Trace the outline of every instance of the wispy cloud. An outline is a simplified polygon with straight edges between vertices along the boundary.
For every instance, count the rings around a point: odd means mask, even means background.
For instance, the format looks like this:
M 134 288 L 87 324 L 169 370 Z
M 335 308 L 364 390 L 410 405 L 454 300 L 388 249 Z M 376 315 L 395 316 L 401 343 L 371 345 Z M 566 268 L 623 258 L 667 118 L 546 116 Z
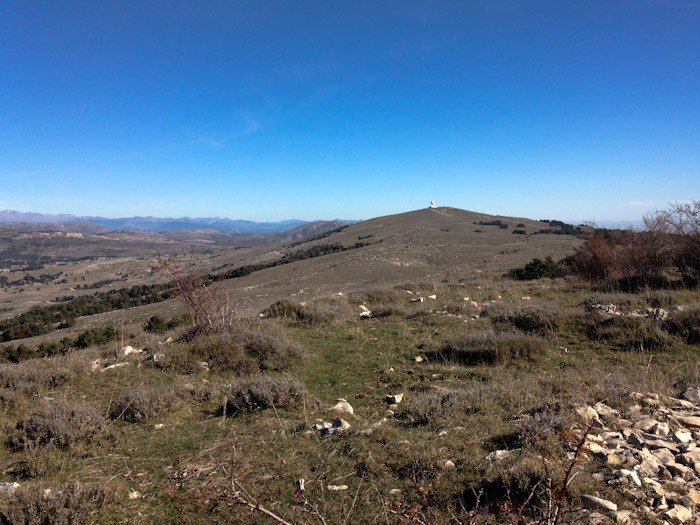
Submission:
M 243 122 L 243 126 L 241 130 L 234 134 L 232 138 L 236 138 L 250 135 L 254 134 L 262 130 L 264 127 L 260 120 L 248 112 L 244 112 L 242 118 Z
M 188 145 L 202 145 L 211 147 L 215 149 L 223 149 L 226 147 L 224 141 L 216 140 L 204 137 L 200 137 L 188 143 Z

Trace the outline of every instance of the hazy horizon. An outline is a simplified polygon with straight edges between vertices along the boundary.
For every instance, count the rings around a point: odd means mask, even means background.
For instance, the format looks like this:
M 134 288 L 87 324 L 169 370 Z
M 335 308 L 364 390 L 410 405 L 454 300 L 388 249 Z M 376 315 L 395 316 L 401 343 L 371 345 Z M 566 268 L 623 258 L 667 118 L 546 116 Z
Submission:
M 489 214 L 603 224 L 639 222 L 645 213 L 700 196 L 700 3 L 681 0 L 609 3 L 542 0 L 485 0 L 451 3 L 413 1 L 340 5 L 311 1 L 296 5 L 280 2 L 141 3 L 41 2 L 11 1 L 0 4 L 0 184 L 0 208 L 27 212 L 109 217 L 224 217 L 254 221 L 364 219 L 427 207 L 430 202 Z

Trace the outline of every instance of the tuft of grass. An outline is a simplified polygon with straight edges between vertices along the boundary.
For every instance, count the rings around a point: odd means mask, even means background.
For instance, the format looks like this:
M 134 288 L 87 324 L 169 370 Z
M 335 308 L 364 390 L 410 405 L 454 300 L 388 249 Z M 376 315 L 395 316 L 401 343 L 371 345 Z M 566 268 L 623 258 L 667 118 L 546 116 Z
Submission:
M 432 355 L 433 358 L 438 358 L 448 363 L 467 365 L 489 364 L 493 365 L 506 363 L 516 359 L 532 359 L 544 353 L 546 348 L 546 343 L 543 338 L 536 336 L 519 333 L 504 332 L 496 333 L 489 330 L 460 335 L 444 343 L 437 352 Z
M 246 413 L 269 408 L 283 408 L 292 407 L 300 404 L 311 397 L 304 384 L 293 378 L 287 377 L 267 376 L 263 375 L 244 380 L 224 387 L 224 391 L 226 395 L 226 400 L 223 407 L 224 413 L 231 415 Z

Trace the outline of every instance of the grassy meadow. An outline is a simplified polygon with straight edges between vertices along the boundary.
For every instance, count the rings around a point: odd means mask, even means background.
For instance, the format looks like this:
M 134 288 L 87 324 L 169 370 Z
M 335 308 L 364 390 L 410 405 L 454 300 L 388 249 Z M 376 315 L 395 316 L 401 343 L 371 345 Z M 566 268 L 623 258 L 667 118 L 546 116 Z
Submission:
M 650 392 L 678 397 L 687 387 L 700 385 L 700 363 L 697 358 L 700 292 L 691 290 L 626 293 L 600 290 L 574 277 L 520 281 L 498 277 L 447 282 L 422 281 L 321 296 L 301 304 L 289 298 L 273 304 L 254 317 L 227 318 L 210 329 L 194 330 L 184 325 L 162 333 L 139 331 L 115 336 L 114 341 L 63 355 L 0 365 L 1 481 L 20 485 L 0 498 L 3 523 L 512 523 L 545 519 L 552 495 L 543 489 L 562 483 L 577 443 L 576 408 L 602 402 L 621 411 L 634 403 L 632 392 Z M 597 493 L 629 509 L 634 505 L 592 474 L 608 467 L 592 458 L 578 462 L 563 503 L 570 521 L 577 520 L 580 494 Z M 670 319 L 603 315 L 587 311 L 588 304 L 613 303 L 621 312 L 682 305 L 686 308 Z M 332 423 L 339 416 L 350 428 L 322 431 L 322 422 Z M 353 414 L 331 410 L 342 398 L 352 406 Z M 122 356 L 122 340 L 141 352 Z M 389 406 L 387 395 L 404 394 L 401 402 Z M 494 460 L 494 451 L 517 451 L 500 460 Z

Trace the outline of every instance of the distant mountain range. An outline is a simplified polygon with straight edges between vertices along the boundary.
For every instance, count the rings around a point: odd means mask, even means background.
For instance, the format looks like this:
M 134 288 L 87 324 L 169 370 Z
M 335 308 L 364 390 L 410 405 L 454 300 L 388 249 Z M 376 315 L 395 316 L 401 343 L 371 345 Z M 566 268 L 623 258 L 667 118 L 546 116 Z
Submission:
M 227 218 L 163 218 L 151 217 L 107 218 L 58 214 L 27 213 L 9 210 L 0 211 L 0 223 L 4 223 L 8 227 L 19 229 L 23 224 L 34 230 L 40 225 L 52 226 L 50 229 L 79 230 L 84 230 L 87 223 L 105 228 L 101 231 L 128 230 L 137 230 L 151 232 L 166 232 L 196 230 L 213 230 L 221 232 L 255 234 L 278 233 L 288 231 L 310 223 L 311 222 L 293 219 L 276 222 L 258 222 L 246 220 L 234 220 Z

